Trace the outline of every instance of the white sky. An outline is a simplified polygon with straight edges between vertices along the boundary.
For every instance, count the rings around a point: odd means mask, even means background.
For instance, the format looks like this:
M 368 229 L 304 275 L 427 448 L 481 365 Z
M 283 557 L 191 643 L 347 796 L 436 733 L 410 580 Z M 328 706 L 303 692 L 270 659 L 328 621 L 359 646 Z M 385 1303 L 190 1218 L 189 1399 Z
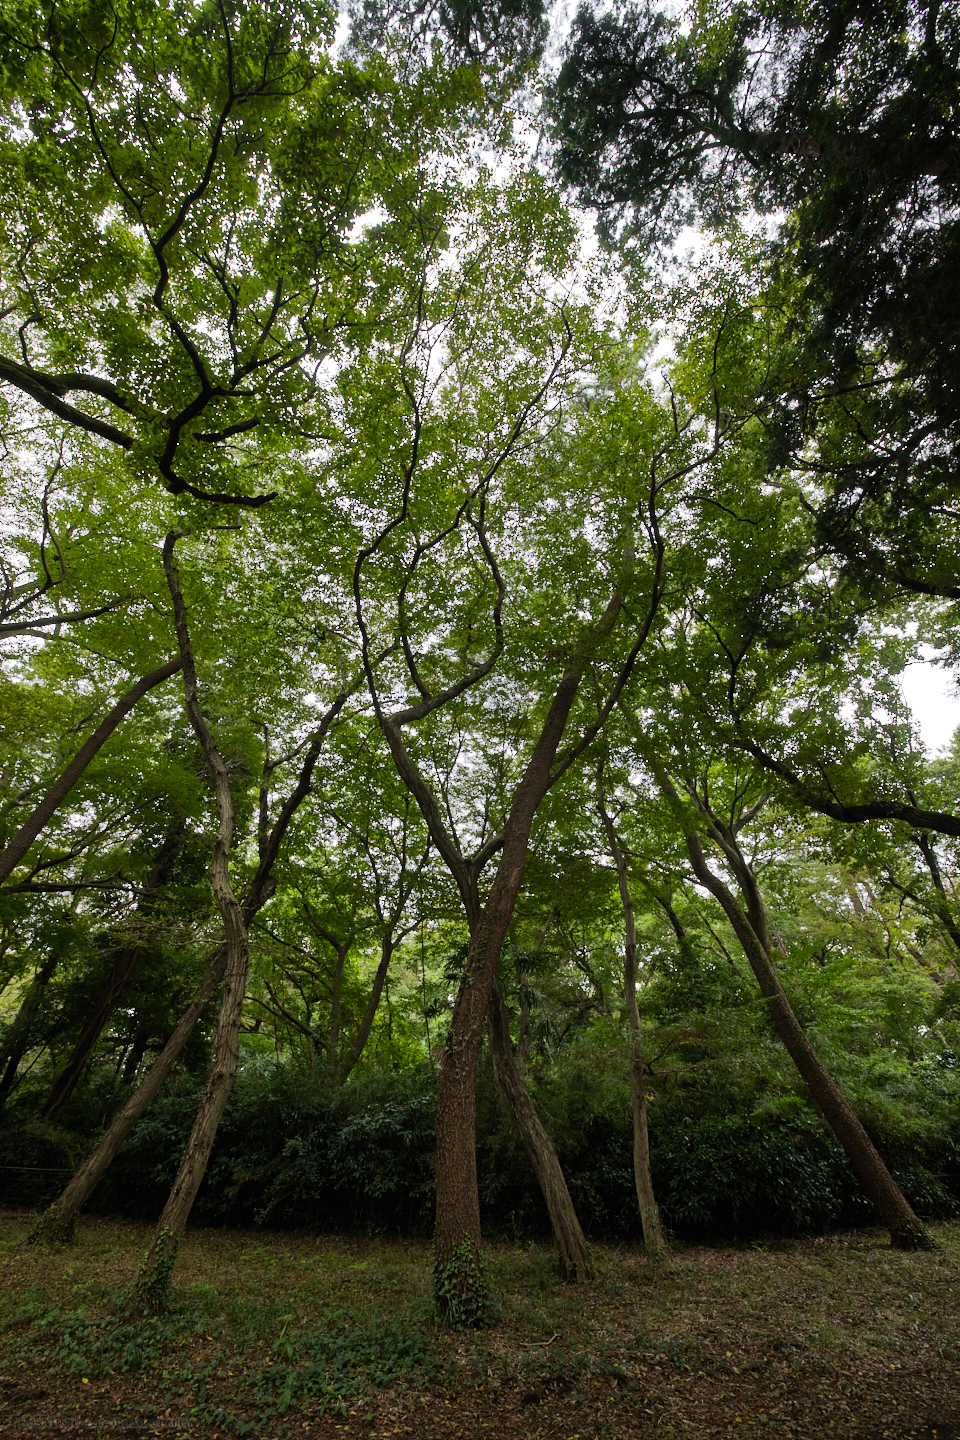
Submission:
M 955 729 L 960 725 L 960 700 L 957 693 L 957 682 L 950 672 L 928 661 L 919 661 L 908 666 L 901 679 L 902 691 L 912 709 L 923 740 L 929 752 L 935 753 L 944 749 L 949 745 Z

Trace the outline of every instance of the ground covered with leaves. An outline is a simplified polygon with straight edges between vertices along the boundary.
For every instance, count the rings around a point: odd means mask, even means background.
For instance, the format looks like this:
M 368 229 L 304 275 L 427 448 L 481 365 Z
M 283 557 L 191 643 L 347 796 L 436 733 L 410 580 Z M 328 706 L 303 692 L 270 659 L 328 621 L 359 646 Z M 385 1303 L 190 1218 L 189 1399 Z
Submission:
M 960 1440 L 960 1224 L 934 1226 L 941 1249 L 921 1255 L 890 1251 L 878 1230 L 743 1248 L 678 1246 L 666 1262 L 653 1266 L 637 1248 L 595 1247 L 595 1280 L 586 1286 L 561 1285 L 547 1245 L 490 1245 L 488 1264 L 502 1307 L 496 1328 L 474 1334 L 439 1330 L 431 1314 L 429 1246 L 423 1242 L 194 1229 L 185 1241 L 177 1272 L 177 1303 L 163 1317 L 131 1317 L 122 1302 L 150 1237 L 144 1226 L 93 1217 L 82 1223 L 77 1246 L 45 1252 L 23 1244 L 33 1216 L 8 1212 L 0 1217 L 0 1436 L 23 1434 L 296 1437 L 331 1440 L 341 1437 L 545 1437 L 660 1440 L 699 1436 L 885 1437 Z

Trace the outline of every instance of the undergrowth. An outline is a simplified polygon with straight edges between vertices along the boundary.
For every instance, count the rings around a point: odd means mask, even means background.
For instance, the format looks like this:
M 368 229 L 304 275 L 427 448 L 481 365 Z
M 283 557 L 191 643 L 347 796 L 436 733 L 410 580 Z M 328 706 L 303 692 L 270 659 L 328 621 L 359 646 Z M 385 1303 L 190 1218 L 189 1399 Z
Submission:
M 330 1308 L 308 1325 L 290 1326 L 293 1316 L 287 1314 L 266 1355 L 249 1342 L 238 1350 L 227 1346 L 193 1358 L 183 1352 L 194 1343 L 216 1339 L 207 1333 L 208 1320 L 201 1309 L 176 1300 L 160 1315 L 146 1308 L 132 1316 L 129 1292 L 120 1289 L 103 1313 L 26 1304 L 7 1326 L 22 1333 L 6 1352 L 11 1361 L 42 1362 L 89 1381 L 117 1375 L 151 1375 L 159 1379 L 159 1396 L 167 1402 L 192 1392 L 191 1416 L 201 1422 L 245 1434 L 294 1408 L 307 1408 L 314 1414 L 343 1413 L 347 1403 L 361 1394 L 403 1383 L 417 1387 L 443 1378 L 446 1368 L 426 1330 L 404 1319 L 377 1319 L 357 1325 L 346 1310 Z

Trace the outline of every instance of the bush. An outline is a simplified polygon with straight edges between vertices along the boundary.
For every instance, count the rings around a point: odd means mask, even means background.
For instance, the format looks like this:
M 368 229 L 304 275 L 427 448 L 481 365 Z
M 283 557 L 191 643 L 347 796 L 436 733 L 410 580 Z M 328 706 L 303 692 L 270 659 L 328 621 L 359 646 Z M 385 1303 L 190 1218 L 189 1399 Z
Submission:
M 204 1224 L 293 1226 L 423 1234 L 433 1225 L 435 1074 L 427 1066 L 397 1071 L 367 1070 L 336 1090 L 322 1076 L 262 1058 L 244 1066 L 225 1113 L 192 1218 Z M 870 1223 L 874 1217 L 832 1135 L 799 1096 L 761 1097 L 740 1078 L 697 1071 L 691 1081 L 661 1086 L 649 1112 L 654 1186 L 667 1226 L 680 1237 L 706 1239 L 821 1230 L 828 1225 Z M 632 1167 L 632 1134 L 625 1051 L 612 1036 L 580 1044 L 552 1066 L 532 1069 L 531 1084 L 544 1122 L 553 1137 L 581 1223 L 597 1239 L 641 1238 Z M 182 1074 L 154 1104 L 94 1196 L 94 1209 L 148 1219 L 158 1216 L 176 1172 L 201 1093 L 199 1081 Z M 549 1233 L 546 1211 L 526 1157 L 485 1060 L 478 1081 L 478 1166 L 484 1227 L 515 1236 Z M 44 1126 L 31 1118 L 26 1097 L 8 1110 L 0 1139 L 0 1171 L 6 1203 L 35 1206 L 50 1203 L 83 1153 L 83 1131 Z M 939 1130 L 918 1137 L 892 1130 L 873 1136 L 911 1203 L 924 1217 L 946 1217 L 960 1212 L 960 1157 L 956 1143 Z M 89 1119 L 94 1105 L 79 1101 L 72 1115 Z

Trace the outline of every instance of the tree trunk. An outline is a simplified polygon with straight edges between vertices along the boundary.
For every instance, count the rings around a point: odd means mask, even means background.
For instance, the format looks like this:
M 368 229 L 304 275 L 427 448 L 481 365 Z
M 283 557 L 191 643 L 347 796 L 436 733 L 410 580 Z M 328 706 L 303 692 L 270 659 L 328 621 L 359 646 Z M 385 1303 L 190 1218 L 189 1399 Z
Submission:
M 65 1239 L 71 1238 L 76 1217 L 137 1123 L 154 1099 L 177 1060 L 214 990 L 223 978 L 227 950 L 222 946 L 195 1000 L 148 1071 L 137 1091 L 108 1129 L 97 1149 L 73 1179 L 63 1194 L 41 1219 L 31 1238 Z M 260 861 L 247 894 L 243 915 L 247 927 L 274 890 L 272 871 L 284 837 L 299 806 L 310 792 L 314 770 L 325 738 L 354 687 L 343 688 L 327 711 L 312 738 L 295 788 L 287 799 L 260 855 Z
M 172 1274 L 183 1233 L 197 1192 L 204 1176 L 219 1124 L 236 1077 L 239 1051 L 239 1029 L 246 987 L 248 960 L 247 932 L 237 905 L 237 923 L 227 924 L 226 962 L 224 985 L 210 1074 L 205 1093 L 180 1163 L 179 1171 L 157 1226 L 153 1241 L 137 1281 L 137 1296 L 151 1308 L 163 1308 L 169 1297 Z
M 76 1216 L 89 1199 L 100 1180 L 159 1091 L 180 1055 L 223 975 L 226 962 L 226 950 L 221 947 L 193 1001 L 151 1066 L 137 1090 L 108 1128 L 96 1149 L 77 1172 L 61 1195 L 44 1213 L 29 1236 L 30 1243 L 40 1241 L 63 1243 L 73 1240 Z
M 40 1006 L 44 990 L 55 972 L 60 956 L 55 950 L 46 960 L 31 983 L 17 1013 L 6 1034 L 0 1054 L 0 1065 L 4 1066 L 0 1086 L 0 1108 L 2 1108 L 15 1083 L 19 1066 L 29 1046 L 33 1020 Z
M 395 947 L 392 930 L 382 938 L 380 961 L 372 983 L 371 992 L 355 1038 L 346 1056 L 339 1064 L 339 1083 L 343 1084 L 360 1058 L 368 1040 L 375 1020 Z
M 56 1114 L 72 1093 L 114 1008 L 140 950 L 140 944 L 128 944 L 120 948 L 116 953 L 110 977 L 101 992 L 67 1063 L 60 1075 L 56 1077 L 41 1115 L 42 1119 L 49 1120 Z M 136 916 L 144 920 L 152 910 L 157 892 L 168 878 L 177 854 L 185 823 L 181 821 L 171 827 L 145 880 L 143 892 L 136 908 Z
M 17 834 L 0 857 L 0 883 L 8 877 L 25 856 L 30 846 L 53 815 L 101 747 L 128 713 L 146 693 L 181 669 L 182 659 L 177 659 L 155 669 L 138 681 L 115 705 L 50 788 Z
M 71 1095 L 79 1080 L 118 998 L 139 951 L 139 947 L 127 946 L 118 951 L 109 979 L 101 992 L 64 1068 L 55 1079 L 40 1116 L 44 1120 L 52 1119 Z
M 505 829 L 500 863 L 471 942 L 440 1065 L 437 1119 L 437 1177 L 434 1279 L 437 1308 L 442 1318 L 455 1325 L 487 1323 L 492 1304 L 482 1261 L 476 1162 L 476 1070 L 496 967 L 520 887 L 532 825 L 537 807 L 550 786 L 550 771 L 583 673 L 578 667 L 564 673 L 529 762 L 516 791 Z
M 641 1036 L 638 1030 L 633 1036 L 630 1072 L 630 1084 L 633 1127 L 633 1152 L 635 1183 L 645 1245 L 651 1256 L 661 1256 L 667 1252 L 667 1245 L 652 1183 L 646 1103 L 646 1078 Z
M 656 1257 L 666 1252 L 667 1245 L 654 1192 L 651 1172 L 646 1102 L 645 1063 L 641 1022 L 636 996 L 636 926 L 634 905 L 629 887 L 625 858 L 612 820 L 604 804 L 601 767 L 597 774 L 597 804 L 615 866 L 624 914 L 625 941 L 624 960 L 624 993 L 631 1034 L 630 1085 L 633 1126 L 633 1151 L 635 1184 L 645 1244 L 649 1253 Z
M 697 879 L 716 897 L 726 913 L 757 979 L 775 1030 L 840 1144 L 866 1193 L 890 1233 L 891 1245 L 905 1249 L 933 1249 L 933 1240 L 900 1191 L 849 1102 L 818 1057 L 806 1033 L 797 1020 L 769 954 L 755 927 L 724 883 L 709 869 L 697 834 L 687 832 L 687 846 Z M 759 892 L 754 881 L 746 900 L 764 934 Z
M 181 532 L 173 530 L 166 538 L 162 555 L 173 603 L 176 631 L 183 665 L 185 708 L 202 747 L 216 790 L 218 825 L 211 868 L 211 883 L 224 927 L 226 958 L 223 992 L 208 1083 L 175 1180 L 136 1284 L 137 1299 L 154 1309 L 162 1308 L 169 1298 L 173 1268 L 188 1216 L 205 1172 L 220 1120 L 236 1078 L 239 1053 L 239 1034 L 249 961 L 248 927 L 245 916 L 233 890 L 229 872 L 229 853 L 234 831 L 235 814 L 227 769 L 197 699 L 197 679 L 184 601 L 172 552 Z
M 488 1015 L 488 1026 L 498 1084 L 507 1101 L 545 1200 L 558 1247 L 561 1276 L 567 1281 L 587 1280 L 591 1272 L 587 1245 L 553 1144 L 541 1122 L 518 1065 L 510 1035 L 509 1016 L 499 987 L 494 981 Z

